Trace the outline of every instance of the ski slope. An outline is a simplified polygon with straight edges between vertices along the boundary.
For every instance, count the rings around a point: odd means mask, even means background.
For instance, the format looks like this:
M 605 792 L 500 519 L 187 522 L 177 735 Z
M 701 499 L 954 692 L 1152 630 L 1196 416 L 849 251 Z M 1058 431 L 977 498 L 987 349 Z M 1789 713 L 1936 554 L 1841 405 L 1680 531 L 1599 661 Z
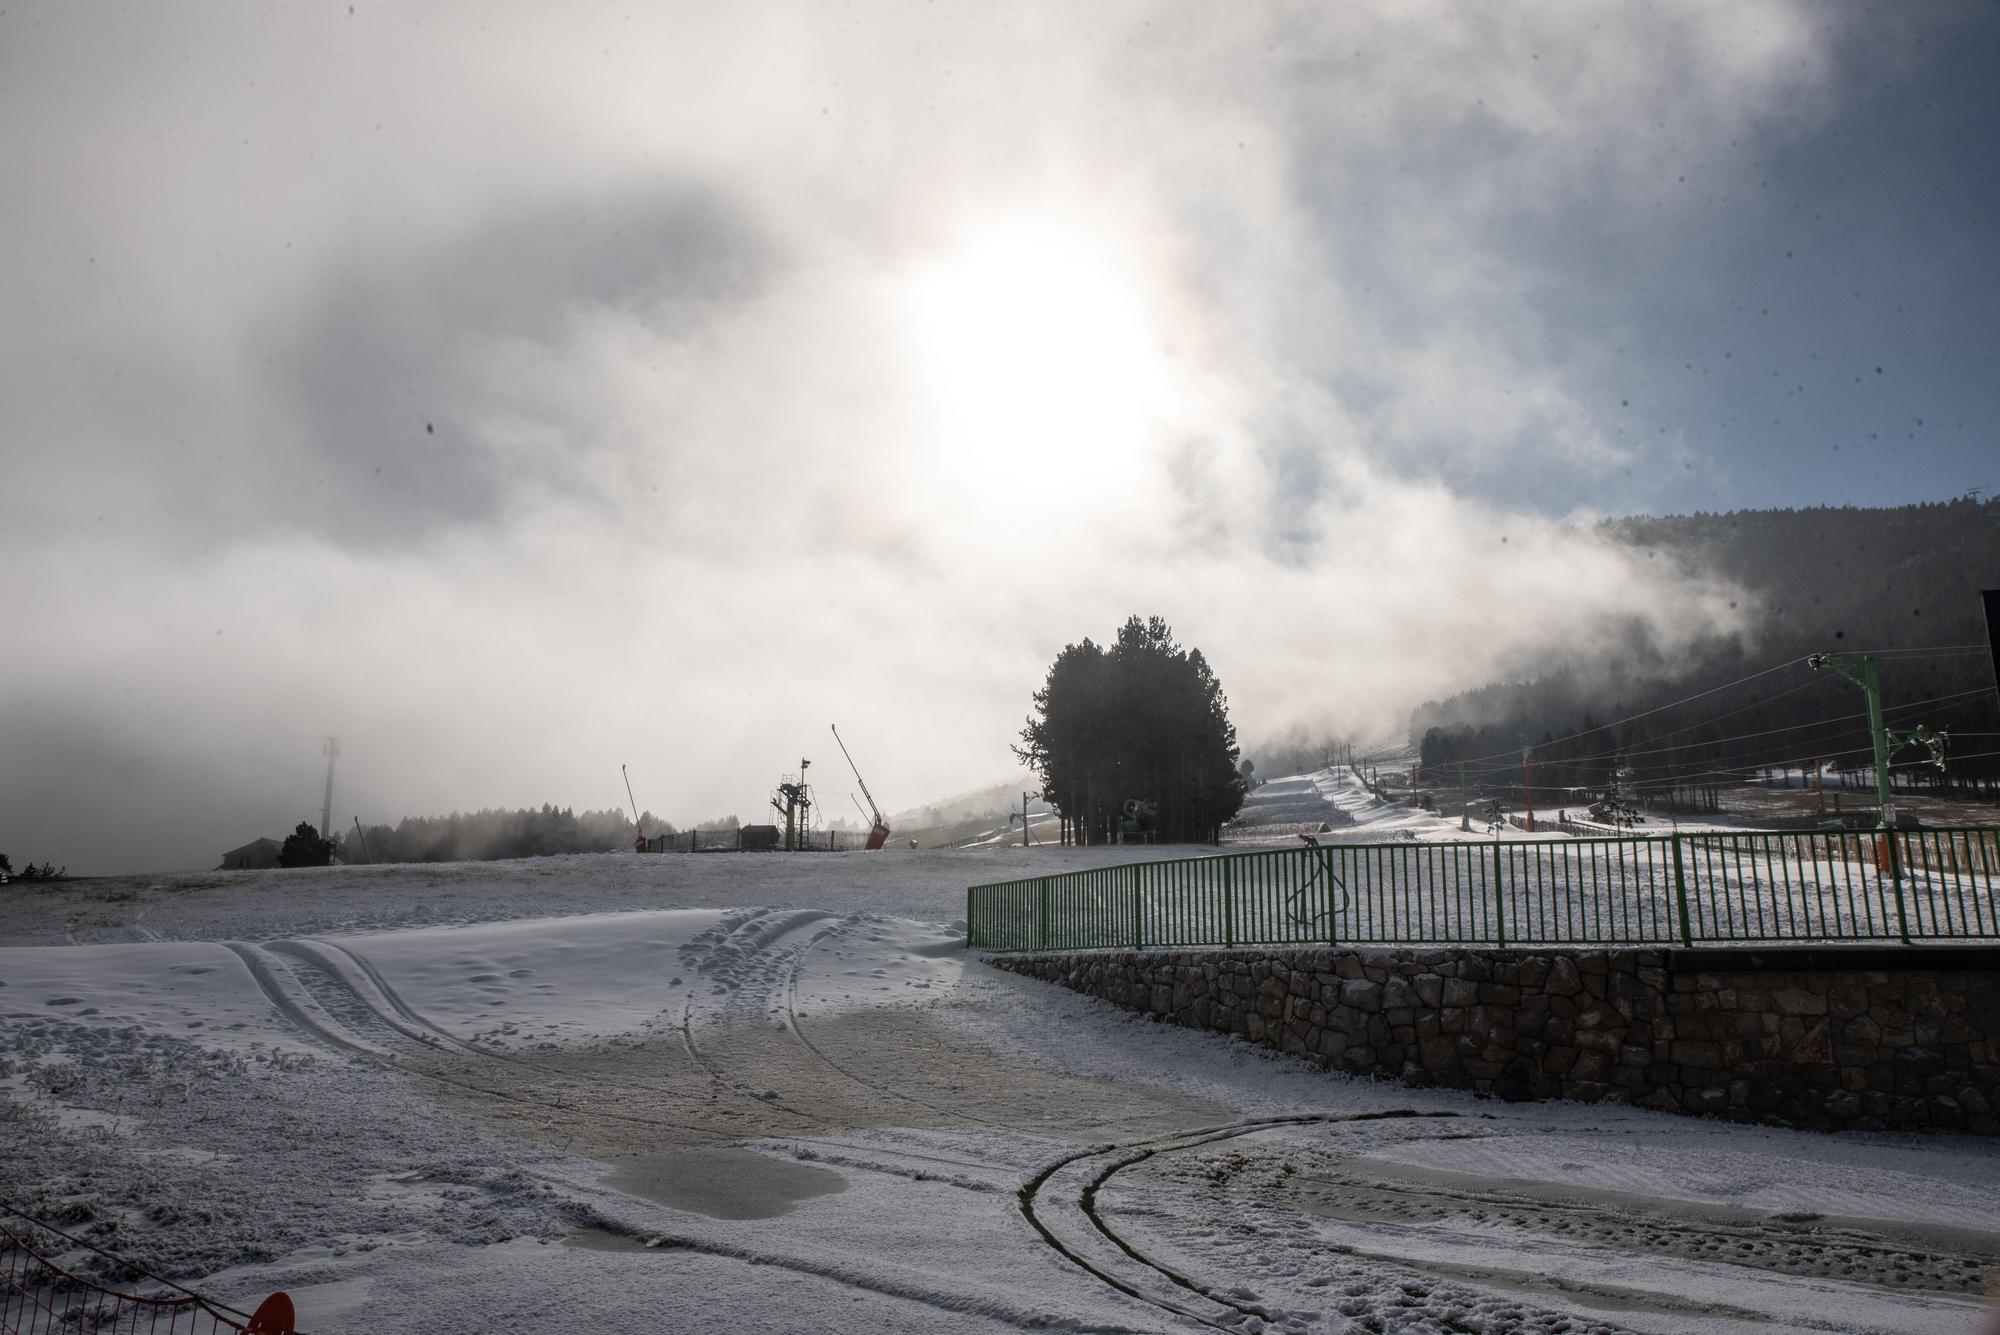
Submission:
M 1083 998 L 986 968 L 959 948 L 965 884 L 1143 856 L 1151 850 L 1009 849 L 952 852 L 630 857 L 79 882 L 9 895 L 0 937 L 0 1197 L 240 1306 L 276 1286 L 293 1292 L 304 1330 L 717 1329 L 816 1331 L 1967 1331 L 1999 1248 L 2000 1147 L 1967 1140 L 1789 1134 L 1596 1106 L 1503 1104 L 1347 1079 L 1220 1038 L 1149 1024 Z M 1335 783 L 1323 799 L 1368 832 L 1402 822 Z

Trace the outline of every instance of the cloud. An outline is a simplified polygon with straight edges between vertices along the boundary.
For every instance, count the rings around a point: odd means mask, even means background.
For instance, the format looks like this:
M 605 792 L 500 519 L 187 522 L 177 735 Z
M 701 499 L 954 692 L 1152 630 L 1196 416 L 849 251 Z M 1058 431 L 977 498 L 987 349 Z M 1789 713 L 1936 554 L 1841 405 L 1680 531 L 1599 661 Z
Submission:
M 146 15 L 37 16 L 0 120 L 31 126 L 78 108 L 56 145 L 9 133 L 6 154 L 42 192 L 0 261 L 40 328 L 10 332 L 4 481 L 25 513 L 0 539 L 9 619 L 38 646 L 3 697 L 8 718 L 37 720 L 0 834 L 10 852 L 103 867 L 190 864 L 318 809 L 318 736 L 346 738 L 336 824 L 494 804 L 616 805 L 625 761 L 646 805 L 674 819 L 761 808 L 764 789 L 841 720 L 885 805 L 903 807 L 996 778 L 1045 666 L 1061 644 L 1158 611 L 1217 665 L 1245 731 L 1386 729 L 1423 697 L 1559 661 L 1638 613 L 1662 646 L 1729 631 L 1731 590 L 1641 567 L 1533 503 L 1536 476 L 1624 469 L 1640 457 L 1593 405 L 1607 353 L 1563 315 L 1559 239 L 1572 227 L 1668 229 L 1653 186 L 1664 172 L 1731 172 L 1729 142 L 1819 115 L 1839 38 L 1811 5 L 1767 1 L 1640 12 L 1409 4 L 1240 10 L 1131 6 L 567 13 L 497 7 L 157 23 Z M 154 815 L 126 845 L 79 819 L 109 793 Z

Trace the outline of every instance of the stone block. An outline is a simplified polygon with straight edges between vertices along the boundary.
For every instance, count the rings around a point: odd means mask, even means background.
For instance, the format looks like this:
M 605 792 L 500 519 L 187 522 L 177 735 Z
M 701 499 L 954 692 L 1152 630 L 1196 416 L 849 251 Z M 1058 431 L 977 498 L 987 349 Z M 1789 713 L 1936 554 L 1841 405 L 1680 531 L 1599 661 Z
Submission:
M 1728 1093 L 1724 1087 L 1711 1085 L 1705 1087 L 1683 1091 L 1681 1098 L 1682 1106 L 1685 1111 L 1698 1115 L 1709 1115 L 1723 1112 L 1728 1106 Z
M 1931 1125 L 1946 1129 L 1958 1129 L 1964 1125 L 1965 1113 L 1959 1101 L 1945 1094 L 1934 1094 L 1924 1100 L 1924 1112 Z
M 1383 985 L 1364 979 L 1356 979 L 1344 983 L 1341 992 L 1341 1004 L 1346 1007 L 1368 1013 L 1379 1012 L 1383 1006 Z
M 1911 1046 L 1900 1048 L 1895 1052 L 1893 1060 L 1894 1069 L 1899 1078 L 1908 1076 L 1923 1077 L 1939 1073 L 1945 1069 L 1945 1059 L 1943 1053 L 1933 1048 Z
M 1611 1064 L 1604 1054 L 1591 1051 L 1582 1051 L 1565 1074 L 1570 1081 L 1602 1082 L 1607 1079 L 1611 1070 Z
M 1691 1065 L 1714 1066 L 1722 1061 L 1721 1047 L 1717 1043 L 1693 1040 L 1677 1040 L 1670 1045 L 1670 1060 L 1679 1065 Z

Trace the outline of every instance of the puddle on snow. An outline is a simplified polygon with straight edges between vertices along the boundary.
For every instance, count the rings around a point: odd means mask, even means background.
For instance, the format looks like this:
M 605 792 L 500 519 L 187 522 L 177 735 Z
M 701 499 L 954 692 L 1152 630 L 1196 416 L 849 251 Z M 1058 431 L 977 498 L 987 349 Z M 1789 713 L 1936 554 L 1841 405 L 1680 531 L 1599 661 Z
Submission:
M 617 1163 L 600 1181 L 606 1186 L 674 1208 L 730 1220 L 761 1219 L 784 1215 L 799 1201 L 844 1191 L 847 1184 L 843 1175 L 825 1168 L 779 1160 L 749 1150 L 700 1148 L 639 1157 Z

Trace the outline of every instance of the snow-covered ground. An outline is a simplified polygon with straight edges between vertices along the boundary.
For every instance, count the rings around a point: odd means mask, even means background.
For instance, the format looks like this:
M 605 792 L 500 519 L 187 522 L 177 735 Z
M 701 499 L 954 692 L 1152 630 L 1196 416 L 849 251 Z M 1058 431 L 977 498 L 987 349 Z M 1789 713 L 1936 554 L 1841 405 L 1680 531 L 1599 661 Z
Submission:
M 2000 1146 L 1965 1139 L 1791 1134 L 1602 1107 L 1509 1105 L 1342 1078 L 1220 1038 L 1151 1024 L 1080 997 L 984 967 L 959 949 L 966 885 L 1151 856 L 1154 850 L 1019 848 L 881 854 L 608 856 L 512 863 L 142 878 L 9 888 L 0 902 L 0 1199 L 240 1306 L 279 1286 L 298 1299 L 302 1330 L 1154 1331 L 1167 1329 L 1437 1331 L 1968 1331 L 2000 1245 Z M 1373 813 L 1338 784 L 1327 800 L 1370 834 L 1412 816 Z

